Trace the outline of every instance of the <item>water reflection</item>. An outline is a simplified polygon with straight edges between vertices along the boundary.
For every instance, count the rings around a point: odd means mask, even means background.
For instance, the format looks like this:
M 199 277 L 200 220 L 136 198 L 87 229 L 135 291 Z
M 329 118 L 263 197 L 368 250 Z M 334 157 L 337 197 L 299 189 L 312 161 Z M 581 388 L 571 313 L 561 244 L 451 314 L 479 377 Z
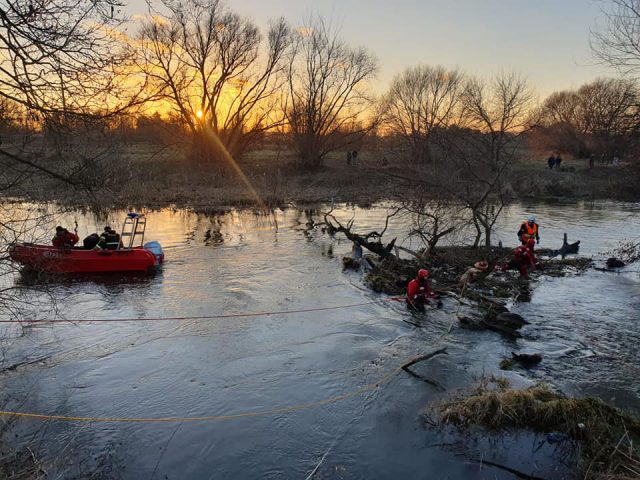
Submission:
M 416 322 L 401 304 L 390 302 L 368 304 L 356 309 L 184 322 L 61 325 L 12 330 L 11 342 L 2 345 L 9 361 L 40 360 L 32 365 L 20 366 L 0 377 L 2 402 L 7 408 L 74 415 L 143 417 L 233 414 L 312 402 L 350 392 L 385 375 L 407 357 L 425 353 L 449 329 L 459 304 L 448 297 L 443 308 Z M 173 425 L 95 424 L 88 426 L 53 423 L 43 430 L 37 422 L 17 422 L 15 432 L 47 462 L 50 475 L 77 476 L 79 466 L 57 461 L 63 451 L 109 460 L 109 466 L 93 460 L 85 462 L 89 471 L 126 466 L 121 477 L 192 478 L 227 477 L 306 477 L 327 453 L 318 473 L 320 477 L 378 478 L 430 476 L 457 478 L 485 478 L 485 473 L 454 454 L 430 445 L 442 443 L 438 433 L 422 429 L 416 418 L 424 405 L 442 397 L 440 389 L 400 374 L 384 387 L 332 404 L 288 414 L 243 419 L 231 422 Z M 213 216 L 169 209 L 150 213 L 146 238 L 161 241 L 168 261 L 156 275 L 68 277 L 46 282 L 47 294 L 38 280 L 18 278 L 33 302 L 48 294 L 57 300 L 57 311 L 38 310 L 39 317 L 96 318 L 191 316 L 253 311 L 282 311 L 369 302 L 380 298 L 363 286 L 361 272 L 342 272 L 341 257 L 350 251 L 351 243 L 340 238 L 332 239 L 315 226 L 322 221 L 319 211 L 278 210 L 265 214 L 235 209 Z M 533 370 L 503 373 L 522 385 L 523 375 L 554 384 L 568 393 L 597 394 L 624 407 L 640 408 L 638 385 L 630 381 L 640 342 L 640 326 L 634 321 L 640 302 L 638 271 L 627 267 L 618 276 L 592 271 L 578 277 L 546 278 L 522 286 L 522 292 L 509 306 L 531 322 L 520 341 L 506 341 L 493 332 L 471 332 L 455 328 L 442 342 L 450 353 L 421 367 L 448 392 L 467 385 L 483 374 L 498 373 L 498 362 L 513 351 L 543 352 L 543 362 Z M 539 218 L 543 246 L 560 247 L 563 232 L 582 241 L 582 253 L 590 255 L 614 246 L 619 240 L 640 236 L 640 231 L 630 219 L 640 211 L 640 205 L 603 203 L 569 205 L 551 203 L 509 206 L 499 224 L 496 238 L 515 247 L 518 224 L 532 211 Z M 334 212 L 341 222 L 354 218 L 357 231 L 380 230 L 388 213 L 386 206 L 369 210 L 340 206 Z M 107 222 L 117 226 L 126 212 L 109 212 L 99 218 L 77 212 L 64 212 L 55 218 L 61 223 L 72 224 L 77 218 L 80 232 L 90 232 Z M 407 225 L 392 218 L 386 235 L 411 248 L 411 240 L 402 240 Z M 491 454 L 491 445 L 479 445 L 478 455 Z M 495 471 L 496 478 L 511 478 L 508 474 Z

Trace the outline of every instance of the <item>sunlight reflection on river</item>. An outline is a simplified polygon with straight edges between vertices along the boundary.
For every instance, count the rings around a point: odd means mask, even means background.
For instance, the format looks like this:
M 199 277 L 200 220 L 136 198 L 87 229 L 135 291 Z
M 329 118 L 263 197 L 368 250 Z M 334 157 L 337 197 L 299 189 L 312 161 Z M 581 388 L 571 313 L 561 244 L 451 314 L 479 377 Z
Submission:
M 11 339 L 2 344 L 8 362 L 43 360 L 0 376 L 2 404 L 8 409 L 82 416 L 155 417 L 226 415 L 307 403 L 350 392 L 389 373 L 406 358 L 435 349 L 433 343 L 449 327 L 458 304 L 447 299 L 444 310 L 431 313 L 421 329 L 403 322 L 410 317 L 401 303 L 381 302 L 344 310 L 176 322 L 58 325 L 29 327 L 23 337 L 17 328 L 0 327 Z M 385 385 L 342 401 L 302 411 L 218 422 L 163 424 L 85 424 L 18 422 L 14 431 L 49 461 L 51 472 L 118 471 L 122 478 L 188 478 L 304 478 L 328 451 L 321 478 L 400 478 L 433 473 L 440 478 L 485 478 L 484 473 L 450 452 L 428 446 L 440 442 L 438 435 L 419 426 L 418 413 L 427 403 L 442 397 L 443 391 L 400 374 Z M 279 210 L 269 215 L 235 210 L 215 217 L 168 209 L 150 213 L 146 239 L 160 241 L 166 253 L 166 265 L 154 275 L 67 278 L 47 287 L 60 315 L 69 318 L 165 317 L 296 310 L 367 302 L 381 298 L 364 287 L 360 273 L 341 271 L 341 258 L 352 246 L 343 239 L 331 239 L 318 229 L 305 231 L 308 220 L 321 221 L 317 211 Z M 514 351 L 541 351 L 546 356 L 540 367 L 529 372 L 515 371 L 504 374 L 522 384 L 522 376 L 548 382 L 569 393 L 598 395 L 621 406 L 640 411 L 640 394 L 635 363 L 640 343 L 640 327 L 636 323 L 640 297 L 638 270 L 633 266 L 613 274 L 591 270 L 582 275 L 536 280 L 530 303 L 513 303 L 511 308 L 533 322 L 516 343 L 489 332 L 472 332 L 456 329 L 438 344 L 447 346 L 450 355 L 434 358 L 424 369 L 449 391 L 467 385 L 482 374 L 497 372 L 499 360 Z M 592 204 L 516 204 L 508 207 L 499 222 L 496 240 L 515 247 L 517 226 L 531 212 L 539 217 L 543 247 L 558 248 L 566 231 L 570 241 L 581 239 L 581 254 L 592 255 L 615 247 L 619 241 L 640 237 L 636 219 L 640 205 L 600 202 Z M 388 210 L 381 206 L 366 210 L 341 205 L 334 212 L 343 221 L 354 218 L 356 231 L 381 230 Z M 125 212 L 112 212 L 100 218 L 71 211 L 53 222 L 73 226 L 76 220 L 81 237 L 106 225 L 119 226 Z M 399 236 L 406 231 L 406 222 L 391 221 L 385 239 L 398 235 L 400 245 L 417 246 Z M 63 448 L 87 454 L 86 463 L 72 465 L 59 457 Z M 539 476 L 554 463 L 536 457 Z M 30 313 L 47 319 L 56 313 L 39 307 Z M 27 287 L 27 295 L 42 300 L 43 294 Z M 495 471 L 490 478 L 511 478 L 509 473 Z M 523 466 L 534 465 L 523 453 Z

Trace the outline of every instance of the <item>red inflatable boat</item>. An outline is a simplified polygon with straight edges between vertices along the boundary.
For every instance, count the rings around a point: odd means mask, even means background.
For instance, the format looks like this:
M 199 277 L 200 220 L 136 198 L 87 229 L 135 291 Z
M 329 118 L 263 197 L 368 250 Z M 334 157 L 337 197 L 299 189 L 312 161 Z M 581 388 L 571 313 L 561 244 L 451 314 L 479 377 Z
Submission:
M 123 225 L 120 241 L 115 249 L 107 249 L 89 250 L 77 247 L 71 248 L 60 248 L 53 246 L 24 243 L 14 243 L 9 250 L 10 256 L 14 261 L 37 270 L 54 273 L 94 273 L 117 272 L 144 272 L 164 262 L 164 254 L 159 243 L 154 241 L 143 244 L 146 222 L 145 216 L 137 213 L 128 213 Z
M 10 248 L 10 256 L 14 261 L 38 270 L 54 273 L 92 273 L 115 272 L 138 272 L 147 271 L 158 264 L 162 263 L 163 257 L 156 257 L 153 252 L 142 247 L 137 247 L 129 249 L 109 250 L 86 250 L 77 248 L 65 250 L 51 246 L 17 243 Z

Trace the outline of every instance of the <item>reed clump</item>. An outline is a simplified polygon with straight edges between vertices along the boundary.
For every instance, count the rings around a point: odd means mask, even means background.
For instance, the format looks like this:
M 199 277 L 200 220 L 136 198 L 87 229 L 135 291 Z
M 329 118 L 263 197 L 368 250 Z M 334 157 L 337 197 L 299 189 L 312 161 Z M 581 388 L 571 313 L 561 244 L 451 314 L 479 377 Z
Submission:
M 492 380 L 485 381 L 470 395 L 447 401 L 437 407 L 439 420 L 462 428 L 478 425 L 492 431 L 515 429 L 544 433 L 558 432 L 565 435 L 567 439 L 576 443 L 580 449 L 579 471 L 583 479 L 611 479 L 640 478 L 640 420 L 596 398 L 571 398 L 555 392 L 546 386 L 538 386 L 522 390 L 509 388 L 508 382 Z

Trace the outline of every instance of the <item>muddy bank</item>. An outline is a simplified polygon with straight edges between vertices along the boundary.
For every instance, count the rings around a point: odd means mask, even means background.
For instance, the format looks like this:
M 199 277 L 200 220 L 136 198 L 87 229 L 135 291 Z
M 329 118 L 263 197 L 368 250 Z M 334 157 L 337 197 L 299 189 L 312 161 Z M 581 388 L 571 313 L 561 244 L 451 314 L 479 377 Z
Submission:
M 555 256 L 557 250 L 541 249 L 537 251 L 538 258 L 542 259 L 538 269 L 531 268 L 528 279 L 521 278 L 517 271 L 501 271 L 513 256 L 513 249 L 494 247 L 487 249 L 468 247 L 443 247 L 437 249 L 424 260 L 400 258 L 393 256 L 382 259 L 372 256 L 365 256 L 365 262 L 368 270 L 365 276 L 365 283 L 375 292 L 401 296 L 405 294 L 409 281 L 414 278 L 418 269 L 425 268 L 430 271 L 430 283 L 435 292 L 442 297 L 449 296 L 459 303 L 456 316 L 461 328 L 482 330 L 486 329 L 495 331 L 510 338 L 521 338 L 519 330 L 529 322 L 518 315 L 509 312 L 506 304 L 510 301 L 529 302 L 536 279 L 542 276 L 560 277 L 571 274 L 577 274 L 589 268 L 592 262 L 590 258 L 583 257 L 561 258 Z M 481 271 L 473 266 L 485 261 L 486 269 Z
M 469 295 L 474 291 L 490 292 L 491 296 L 499 298 L 509 298 L 519 291 L 522 282 L 517 272 L 513 271 L 504 272 L 493 269 L 508 263 L 514 253 L 512 248 L 491 247 L 491 249 L 468 247 L 440 247 L 424 260 L 391 257 L 381 260 L 369 256 L 372 269 L 366 274 L 366 281 L 374 291 L 391 295 L 404 294 L 409 281 L 414 278 L 419 268 L 429 268 L 432 287 L 437 291 L 443 292 L 460 291 L 463 285 L 461 278 L 469 268 L 479 261 L 488 261 L 488 271 L 478 280 L 467 285 L 466 291 Z M 542 275 L 553 276 L 560 276 L 585 270 L 591 263 L 591 259 L 583 257 L 550 257 L 556 252 L 551 249 L 539 249 L 535 252 L 541 260 L 541 269 L 531 269 L 530 275 L 533 280 Z
M 638 168 L 630 164 L 626 164 L 617 166 L 596 164 L 593 168 L 588 168 L 588 160 L 583 159 L 565 161 L 566 165 L 560 170 L 551 170 L 544 168 L 541 164 L 529 163 L 516 164 L 513 173 L 514 177 L 513 184 L 520 199 L 558 198 L 582 200 L 591 199 L 609 199 L 623 201 L 638 201 L 640 197 L 640 192 L 637 187 L 640 178 Z

